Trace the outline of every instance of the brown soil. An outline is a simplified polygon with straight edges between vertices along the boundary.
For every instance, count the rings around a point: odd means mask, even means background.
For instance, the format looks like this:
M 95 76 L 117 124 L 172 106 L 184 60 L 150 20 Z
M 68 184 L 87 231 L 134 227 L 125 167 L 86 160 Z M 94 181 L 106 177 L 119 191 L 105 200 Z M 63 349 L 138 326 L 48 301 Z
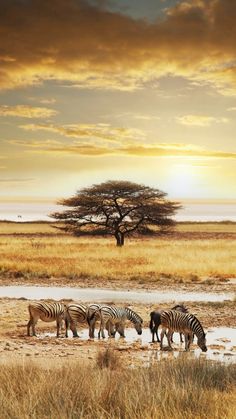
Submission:
M 73 362 L 81 359 L 85 362 L 95 362 L 98 352 L 108 347 L 111 347 L 120 354 L 120 358 L 129 365 L 145 362 L 145 357 L 150 358 L 150 351 L 152 351 L 154 356 L 159 348 L 159 344 L 143 345 L 137 342 L 133 343 L 128 343 L 121 339 L 117 341 L 112 340 L 106 341 L 96 339 L 92 340 L 69 339 L 43 336 L 49 332 L 51 336 L 55 336 L 56 332 L 55 323 L 46 323 L 39 321 L 37 325 L 37 331 L 40 337 L 26 337 L 26 327 L 28 320 L 28 305 L 29 301 L 22 299 L 12 299 L 4 298 L 0 300 L 1 307 L 0 328 L 0 351 L 1 355 L 0 359 L 2 363 L 19 361 L 22 362 L 26 357 L 46 366 L 49 361 L 53 359 L 60 359 L 58 365 L 61 365 L 61 359 Z M 187 303 L 188 310 L 197 316 L 205 328 L 222 326 L 235 327 L 236 325 L 235 302 L 227 302 L 223 303 L 208 303 Z M 139 313 L 144 320 L 144 326 L 148 328 L 150 313 L 152 310 L 167 308 L 167 304 L 161 304 L 158 306 L 151 304 L 146 305 L 136 304 L 132 304 L 131 308 Z M 139 356 L 142 351 L 142 357 Z

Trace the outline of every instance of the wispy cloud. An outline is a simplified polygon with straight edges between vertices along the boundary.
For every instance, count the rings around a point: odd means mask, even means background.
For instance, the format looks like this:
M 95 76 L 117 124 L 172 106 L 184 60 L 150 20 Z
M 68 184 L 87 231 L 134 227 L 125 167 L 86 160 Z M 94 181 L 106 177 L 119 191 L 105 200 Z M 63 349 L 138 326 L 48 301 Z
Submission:
M 10 116 L 26 118 L 32 119 L 33 118 L 49 118 L 56 115 L 58 112 L 55 110 L 47 108 L 41 107 L 34 107 L 26 105 L 19 105 L 13 106 L 3 105 L 1 106 L 0 107 L 0 116 L 4 116 L 5 117 Z
M 184 125 L 193 126 L 206 127 L 211 125 L 214 123 L 225 123 L 229 122 L 228 118 L 217 118 L 212 116 L 200 115 L 184 115 L 182 116 L 176 117 L 176 121 L 180 124 Z
M 114 127 L 109 124 L 104 124 L 101 123 L 97 124 L 66 124 L 62 125 L 46 124 L 29 124 L 21 125 L 20 127 L 25 130 L 32 131 L 36 131 L 41 130 L 54 133 L 59 134 L 66 137 L 81 138 L 94 138 L 102 140 L 112 141 L 119 141 L 122 139 L 134 139 L 143 138 L 144 136 L 143 132 L 139 129 L 135 129 L 122 127 Z
M 100 145 L 85 142 L 80 144 L 76 143 L 68 144 L 61 143 L 53 144 L 50 140 L 45 142 L 35 142 L 29 143 L 25 141 L 15 141 L 15 144 L 31 149 L 34 148 L 34 152 L 60 154 L 71 154 L 92 157 L 106 156 L 110 155 L 117 156 L 121 155 L 125 156 L 142 157 L 164 157 L 169 158 L 176 157 L 218 159 L 236 159 L 236 152 L 227 152 L 220 150 L 210 150 L 190 144 L 180 143 L 146 143 L 145 145 L 134 141 L 126 145 L 118 144 L 113 145 L 113 147 L 107 146 L 104 142 Z
M 18 178 L 20 179 L 16 178 L 0 178 L 0 183 L 22 183 L 35 181 L 35 179 L 33 178 Z

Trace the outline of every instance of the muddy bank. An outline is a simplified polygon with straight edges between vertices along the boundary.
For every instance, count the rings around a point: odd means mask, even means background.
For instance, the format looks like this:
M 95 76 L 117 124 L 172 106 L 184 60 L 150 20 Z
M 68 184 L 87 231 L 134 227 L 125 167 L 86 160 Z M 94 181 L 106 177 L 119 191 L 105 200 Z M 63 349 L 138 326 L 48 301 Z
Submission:
M 172 353 L 160 352 L 158 343 L 151 345 L 151 335 L 148 329 L 150 312 L 155 309 L 170 308 L 168 303 L 152 304 L 145 304 L 135 303 L 128 305 L 134 310 L 140 314 L 144 320 L 145 331 L 140 340 L 134 329 L 130 329 L 131 325 L 127 323 L 129 339 L 103 340 L 87 340 L 87 329 L 84 331 L 84 325 L 79 326 L 79 333 L 83 338 L 75 339 L 55 338 L 56 330 L 55 322 L 47 323 L 39 321 L 36 329 L 39 337 L 35 338 L 26 336 L 26 328 L 29 317 L 28 310 L 29 301 L 16 299 L 2 298 L 0 302 L 1 309 L 0 324 L 0 362 L 13 362 L 18 361 L 23 362 L 26 358 L 46 365 L 47 361 L 58 359 L 60 365 L 63 360 L 67 362 L 74 362 L 82 359 L 85 362 L 95 362 L 98 352 L 112 346 L 117 352 L 127 365 L 143 365 L 167 357 L 176 357 L 184 351 L 184 347 L 179 345 L 179 336 L 175 334 L 175 349 Z M 218 303 L 188 302 L 189 311 L 197 316 L 201 322 L 205 330 L 208 330 L 209 343 L 211 347 L 209 354 L 215 352 L 214 359 L 226 361 L 235 359 L 236 337 L 230 328 L 236 328 L 236 301 Z M 200 356 L 200 352 L 195 344 L 190 353 L 185 356 Z M 212 340 L 211 336 L 217 338 Z M 233 351 L 233 355 L 228 353 Z M 217 328 L 218 332 L 213 329 Z

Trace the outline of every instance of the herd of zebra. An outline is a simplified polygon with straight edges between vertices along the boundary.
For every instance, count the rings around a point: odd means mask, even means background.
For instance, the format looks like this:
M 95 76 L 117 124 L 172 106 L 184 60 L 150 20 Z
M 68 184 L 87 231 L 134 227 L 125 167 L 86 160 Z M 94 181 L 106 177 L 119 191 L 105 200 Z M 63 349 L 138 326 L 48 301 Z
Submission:
M 74 337 L 78 337 L 77 324 L 87 324 L 89 328 L 89 338 L 93 339 L 95 334 L 95 328 L 96 322 L 99 322 L 99 327 L 98 338 L 102 337 L 105 338 L 105 328 L 108 333 L 108 337 L 115 337 L 117 331 L 121 337 L 125 337 L 125 323 L 127 319 L 132 322 L 138 334 L 142 334 L 143 319 L 135 312 L 127 307 L 123 308 L 112 305 L 92 304 L 88 305 L 77 303 L 64 304 L 60 302 L 43 302 L 38 302 L 30 303 L 28 307 L 29 311 L 30 319 L 27 325 L 27 335 L 30 336 L 31 328 L 33 336 L 36 336 L 35 327 L 39 319 L 46 322 L 56 321 L 57 327 L 57 337 L 59 337 L 63 321 L 65 324 L 65 337 L 68 337 L 68 329 L 70 328 Z M 177 305 L 168 310 L 154 311 L 150 313 L 150 330 L 152 334 L 152 342 L 155 342 L 155 334 L 162 350 L 163 348 L 163 339 L 166 334 L 169 348 L 172 348 L 173 336 L 173 332 L 179 332 L 181 343 L 183 333 L 185 340 L 185 350 L 188 351 L 195 335 L 197 338 L 197 343 L 203 352 L 207 352 L 206 341 L 206 336 L 199 320 L 194 315 L 189 313 L 187 309 L 184 305 Z M 158 329 L 160 325 L 162 329 L 159 340 Z

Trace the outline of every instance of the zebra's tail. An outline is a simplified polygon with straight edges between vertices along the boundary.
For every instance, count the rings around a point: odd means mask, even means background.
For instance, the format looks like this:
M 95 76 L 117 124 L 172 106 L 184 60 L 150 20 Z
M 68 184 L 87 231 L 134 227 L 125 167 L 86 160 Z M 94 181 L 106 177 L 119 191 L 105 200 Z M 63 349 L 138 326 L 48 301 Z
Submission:
M 91 315 L 88 312 L 87 319 L 88 325 L 90 326 L 92 320 L 96 318 L 95 317 L 97 316 L 98 313 L 100 318 L 102 317 L 101 313 L 101 309 L 99 307 L 98 309 L 94 311 Z
M 154 319 L 153 319 L 155 312 L 154 311 L 150 313 L 150 322 L 149 326 L 151 333 L 153 331 L 154 325 Z
M 150 320 L 149 327 L 151 332 L 153 333 L 155 329 L 154 328 L 158 329 L 158 328 L 161 323 L 161 316 L 159 312 L 155 311 L 154 311 L 150 313 Z

